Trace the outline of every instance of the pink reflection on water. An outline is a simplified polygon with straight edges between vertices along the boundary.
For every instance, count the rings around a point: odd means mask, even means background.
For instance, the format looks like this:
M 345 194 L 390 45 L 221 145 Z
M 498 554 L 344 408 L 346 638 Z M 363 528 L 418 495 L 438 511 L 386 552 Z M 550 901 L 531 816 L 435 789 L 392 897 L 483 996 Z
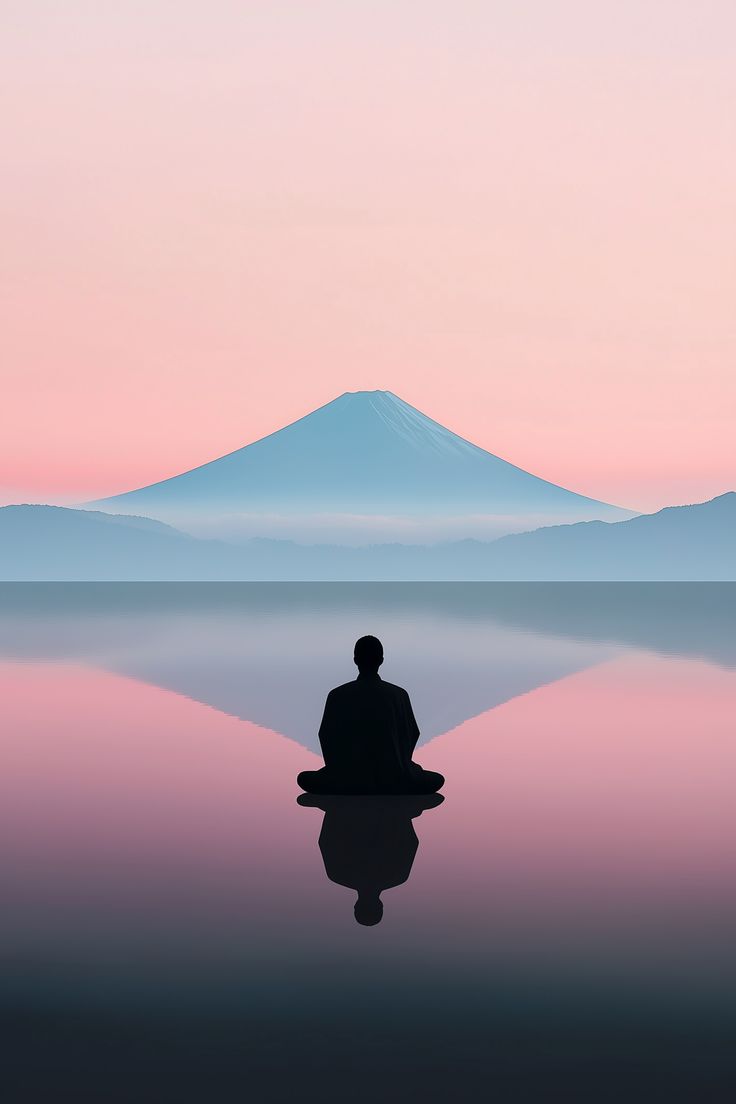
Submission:
M 268 911 L 289 886 L 318 872 L 313 837 L 304 831 L 303 811 L 295 805 L 296 771 L 315 758 L 284 737 L 175 694 L 129 679 L 78 666 L 0 666 L 5 736 L 0 757 L 0 859 L 19 908 L 75 902 L 77 906 L 144 908 L 180 901 L 183 911 L 240 911 L 243 895 L 252 895 L 249 912 Z
M 386 920 L 371 938 L 376 949 L 392 937 L 396 948 L 436 937 L 462 945 L 492 944 L 506 930 L 550 933 L 556 926 L 569 940 L 602 928 L 661 922 L 718 926 L 734 915 L 736 868 L 736 807 L 732 795 L 736 769 L 736 674 L 703 663 L 638 655 L 624 657 L 521 696 L 436 739 L 417 755 L 423 764 L 447 774 L 446 803 L 414 822 L 421 843 L 409 883 L 385 894 Z M 0 929 L 79 928 L 86 907 L 129 929 L 162 913 L 175 915 L 179 934 L 204 916 L 234 940 L 245 924 L 308 941 L 310 929 L 349 929 L 367 945 L 352 921 L 351 892 L 327 882 L 316 845 L 322 815 L 295 805 L 297 771 L 317 764 L 317 757 L 282 736 L 150 685 L 82 666 L 0 665 L 4 726 L 0 766 L 0 858 L 5 872 L 6 898 Z
M 709 902 L 734 902 L 736 893 L 736 803 L 732 798 L 736 767 L 736 674 L 698 662 L 633 655 L 604 664 L 534 691 L 474 719 L 431 742 L 419 757 L 425 767 L 447 771 L 443 816 L 422 824 L 423 876 L 429 882 L 441 878 L 447 895 L 486 901 L 495 920 L 504 915 L 533 924 L 549 923 L 555 914 L 568 920 L 582 909 L 641 920 L 642 911 L 676 905 L 683 917 Z

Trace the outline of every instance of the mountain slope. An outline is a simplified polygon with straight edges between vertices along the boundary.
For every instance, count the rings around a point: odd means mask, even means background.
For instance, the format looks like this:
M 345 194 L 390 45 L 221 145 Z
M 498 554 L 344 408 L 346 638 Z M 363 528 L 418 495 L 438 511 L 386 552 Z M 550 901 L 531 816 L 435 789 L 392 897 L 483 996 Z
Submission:
M 663 509 L 657 513 L 611 523 L 595 521 L 540 528 L 532 532 L 510 535 L 491 542 L 468 540 L 430 546 L 386 544 L 354 549 L 326 545 L 306 547 L 283 541 L 251 541 L 247 546 L 250 570 L 262 570 L 257 561 L 267 566 L 268 578 L 399 581 L 648 581 L 721 581 L 736 580 L 736 493 L 731 492 L 704 503 Z
M 704 503 L 666 508 L 658 512 L 611 524 L 596 521 L 542 528 L 532 532 L 503 537 L 489 545 L 488 567 L 494 578 L 555 580 L 736 580 L 736 492 L 729 492 Z
M 231 515 L 318 515 L 423 517 L 427 516 L 497 515 L 533 521 L 506 525 L 506 531 L 539 525 L 545 521 L 628 517 L 630 513 L 575 493 L 530 474 L 459 437 L 391 393 L 376 391 L 347 393 L 275 433 L 200 467 L 141 489 L 88 504 L 95 509 L 140 512 L 182 525 L 193 519 Z M 258 535 L 272 535 L 266 526 Z
M 43 505 L 16 505 L 0 508 L 0 580 L 34 580 L 94 581 L 99 580 L 163 580 L 234 577 L 239 567 L 236 550 L 213 542 L 198 540 L 161 523 L 147 518 L 122 516 Z

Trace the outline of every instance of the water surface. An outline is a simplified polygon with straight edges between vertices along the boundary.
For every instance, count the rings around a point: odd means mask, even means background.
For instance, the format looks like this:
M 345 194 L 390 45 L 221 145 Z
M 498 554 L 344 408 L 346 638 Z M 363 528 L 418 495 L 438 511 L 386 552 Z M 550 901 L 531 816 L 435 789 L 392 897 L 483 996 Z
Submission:
M 736 587 L 725 585 L 28 585 L 0 586 L 0 850 L 4 890 L 0 929 L 3 982 L 0 1002 L 13 1100 L 73 1084 L 77 1099 L 246 1100 L 552 1099 L 552 1090 L 580 1099 L 727 1099 L 734 1080 L 736 868 Z M 336 840 L 360 852 L 360 826 L 335 810 L 318 846 L 325 813 L 297 805 L 296 772 L 318 765 L 316 731 L 326 690 L 352 676 L 351 643 L 369 631 L 385 641 L 385 677 L 408 687 L 422 732 L 418 761 L 447 775 L 444 804 L 397 819 L 372 811 L 380 863 L 409 878 L 383 893 L 384 919 L 372 928 L 355 924 L 353 890 L 328 879 L 324 863 L 351 875 L 351 854 L 330 855 Z

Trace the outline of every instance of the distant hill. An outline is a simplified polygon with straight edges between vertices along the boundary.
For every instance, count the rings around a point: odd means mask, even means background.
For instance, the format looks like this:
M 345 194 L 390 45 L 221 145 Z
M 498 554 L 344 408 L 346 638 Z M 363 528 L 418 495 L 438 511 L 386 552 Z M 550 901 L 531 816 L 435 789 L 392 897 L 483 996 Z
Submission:
M 304 541 L 328 532 L 337 543 L 401 539 L 410 531 L 418 541 L 474 535 L 487 538 L 558 522 L 592 519 L 618 520 L 632 513 L 578 494 L 533 475 L 471 443 L 437 423 L 389 391 L 349 392 L 280 430 L 223 457 L 147 487 L 87 504 L 89 508 L 155 517 L 203 536 L 285 536 Z
M 666 508 L 656 513 L 612 524 L 589 522 L 538 529 L 534 532 L 502 537 L 489 547 L 489 565 L 496 578 L 564 580 L 736 580 L 736 492 L 729 492 L 704 503 Z
M 116 515 L 44 505 L 16 505 L 0 508 L 0 580 L 62 580 L 67 581 L 192 579 L 228 576 L 237 570 L 237 558 L 226 545 L 222 549 L 215 543 L 195 539 L 157 521 L 142 517 Z
M 328 546 L 302 547 L 291 542 L 253 541 L 247 546 L 254 568 L 261 556 L 268 565 L 269 577 L 348 580 L 569 581 L 736 580 L 736 493 L 731 492 L 702 504 L 666 508 L 656 513 L 614 523 L 596 521 L 542 528 L 488 542 L 469 540 L 429 546 L 386 544 L 354 549 Z
M 590 522 L 544 528 L 488 542 L 470 540 L 434 545 L 381 544 L 355 548 L 332 545 L 303 546 L 293 542 L 261 539 L 238 545 L 195 538 L 150 519 L 46 506 L 11 506 L 0 509 L 0 580 L 179 580 L 452 581 L 515 580 L 519 581 L 736 580 L 736 493 L 730 492 L 704 504 L 675 507 L 617 523 Z

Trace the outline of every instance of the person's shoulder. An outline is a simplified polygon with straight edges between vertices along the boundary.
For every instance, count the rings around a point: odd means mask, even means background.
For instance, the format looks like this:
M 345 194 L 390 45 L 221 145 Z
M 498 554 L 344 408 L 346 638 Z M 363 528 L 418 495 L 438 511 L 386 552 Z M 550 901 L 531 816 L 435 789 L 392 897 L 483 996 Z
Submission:
M 327 696 L 330 698 L 340 697 L 353 692 L 356 684 L 356 680 L 351 680 L 330 690 Z
M 408 699 L 409 695 L 406 689 L 398 685 L 382 680 L 382 684 L 388 692 L 398 697 L 404 697 Z

